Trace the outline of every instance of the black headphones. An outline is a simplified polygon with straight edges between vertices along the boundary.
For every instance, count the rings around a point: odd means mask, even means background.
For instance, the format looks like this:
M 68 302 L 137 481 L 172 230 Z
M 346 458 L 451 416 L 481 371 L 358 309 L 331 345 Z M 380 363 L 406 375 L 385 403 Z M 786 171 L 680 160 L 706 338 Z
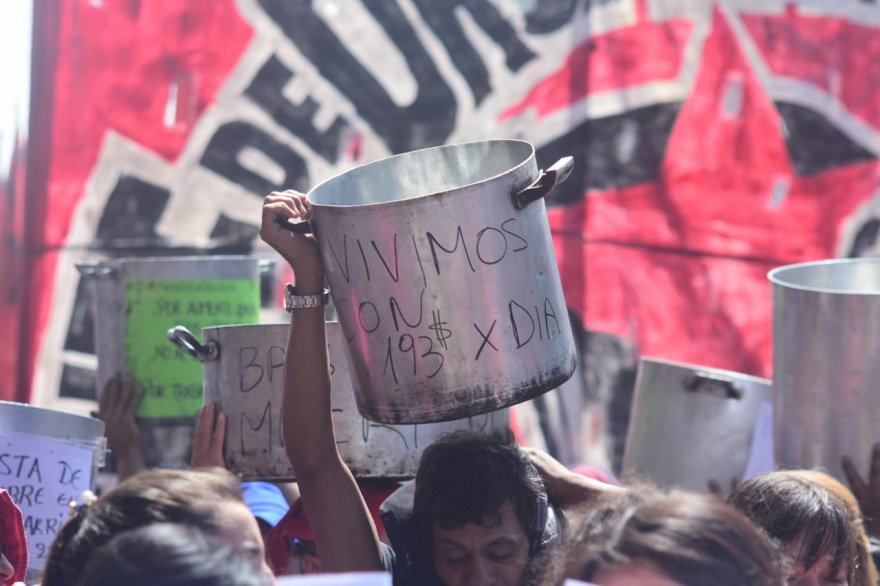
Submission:
M 532 482 L 541 487 L 535 503 L 530 525 L 527 529 L 527 535 L 529 542 L 529 556 L 533 556 L 545 546 L 558 538 L 558 525 L 555 512 L 550 505 L 542 477 L 532 462 L 523 454 L 527 474 Z

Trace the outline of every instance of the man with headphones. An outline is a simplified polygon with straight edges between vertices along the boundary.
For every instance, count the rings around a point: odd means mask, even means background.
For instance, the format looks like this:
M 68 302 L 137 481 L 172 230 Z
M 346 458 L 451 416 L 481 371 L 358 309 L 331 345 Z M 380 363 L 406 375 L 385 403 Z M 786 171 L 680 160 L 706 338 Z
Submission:
M 467 432 L 459 432 L 437 440 L 423 452 L 416 478 L 399 489 L 382 505 L 382 519 L 394 549 L 393 567 L 396 584 L 470 584 L 475 583 L 518 584 L 529 559 L 558 538 L 558 524 L 555 510 L 549 506 L 543 479 L 527 455 L 513 444 L 510 437 L 493 437 Z
M 288 287 L 286 306 L 293 316 L 285 363 L 285 389 L 281 415 L 285 441 L 325 572 L 393 570 L 396 584 L 443 584 L 450 586 L 477 584 L 518 585 L 530 558 L 557 537 L 557 518 L 547 499 L 560 506 L 582 502 L 613 488 L 573 473 L 542 452 L 521 450 L 504 438 L 490 438 L 468 433 L 451 435 L 425 449 L 415 479 L 393 494 L 383 506 L 382 519 L 394 549 L 380 543 L 373 522 L 352 474 L 338 454 L 331 417 L 330 380 L 323 306 L 327 299 L 322 261 L 315 238 L 285 229 L 285 222 L 309 219 L 309 204 L 303 194 L 288 191 L 269 194 L 264 202 L 260 236 L 289 262 L 296 276 L 296 288 Z

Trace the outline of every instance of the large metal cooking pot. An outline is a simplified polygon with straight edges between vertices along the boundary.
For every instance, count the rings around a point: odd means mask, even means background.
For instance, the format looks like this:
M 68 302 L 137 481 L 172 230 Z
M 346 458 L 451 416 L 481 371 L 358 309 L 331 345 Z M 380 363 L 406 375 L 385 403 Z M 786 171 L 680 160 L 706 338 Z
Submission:
M 271 263 L 256 258 L 228 256 L 163 258 L 119 258 L 90 264 L 82 263 L 76 265 L 81 274 L 91 279 L 94 287 L 98 394 L 116 372 L 129 373 L 146 394 L 138 413 L 138 422 L 142 430 L 142 452 L 149 467 L 187 467 L 189 463 L 195 416 L 202 403 L 202 370 L 188 358 L 168 345 L 165 335 L 169 328 L 182 323 L 194 328 L 231 323 L 256 323 L 259 319 L 260 273 L 271 267 Z
M 285 352 L 290 328 L 289 324 L 212 327 L 203 329 L 203 341 L 199 341 L 185 328 L 179 327 L 167 333 L 173 342 L 203 362 L 205 387 L 205 402 L 219 402 L 220 410 L 227 415 L 227 431 L 224 450 L 227 467 L 246 480 L 294 480 L 295 474 L 285 451 L 281 420 Z M 333 322 L 326 325 L 329 356 L 331 364 L 331 406 L 336 438 L 340 455 L 356 477 L 404 479 L 414 477 L 422 451 L 442 434 L 463 429 L 489 432 L 507 427 L 509 423 L 507 409 L 443 423 L 394 426 L 369 422 L 360 415 L 356 407 L 339 325 Z
M 623 461 L 623 472 L 645 476 L 659 484 L 704 491 L 711 479 L 723 484 L 743 477 L 751 450 L 752 438 L 762 404 L 769 405 L 771 401 L 771 381 L 735 372 L 643 357 L 640 362 Z
M 80 501 L 83 491 L 94 488 L 98 468 L 104 464 L 106 446 L 103 423 L 96 419 L 18 403 L 0 402 L 0 488 L 5 488 L 22 510 L 25 520 L 29 554 L 29 569 L 38 571 L 44 568 L 50 545 L 61 526 L 69 517 L 68 504 L 71 500 Z
M 773 341 L 775 442 L 777 463 L 784 467 L 810 468 L 821 467 L 843 481 L 844 476 L 840 462 L 842 455 L 851 456 L 863 475 L 867 478 L 872 447 L 880 438 L 880 279 L 880 258 L 810 262 L 785 266 L 772 270 L 768 276 L 773 285 Z
M 307 194 L 312 206 L 311 227 L 316 234 L 346 344 L 358 408 L 366 418 L 383 423 L 417 423 L 448 420 L 486 412 L 527 400 L 561 384 L 571 376 L 575 365 L 575 350 L 542 197 L 567 178 L 573 161 L 569 156 L 544 172 L 538 169 L 532 144 L 512 140 L 497 140 L 431 148 L 398 155 L 350 170 L 315 187 Z

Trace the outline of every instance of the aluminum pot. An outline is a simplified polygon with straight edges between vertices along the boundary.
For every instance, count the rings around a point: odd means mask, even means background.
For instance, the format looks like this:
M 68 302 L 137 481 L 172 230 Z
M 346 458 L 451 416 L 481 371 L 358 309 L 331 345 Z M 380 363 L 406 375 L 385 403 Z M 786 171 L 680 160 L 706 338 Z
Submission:
M 220 410 L 227 415 L 227 429 L 224 452 L 227 467 L 245 480 L 295 480 L 296 475 L 285 452 L 281 414 L 285 352 L 290 328 L 289 324 L 204 327 L 201 342 L 183 326 L 167 333 L 175 344 L 201 361 L 204 369 L 204 402 L 219 402 Z M 443 423 L 394 426 L 369 422 L 360 415 L 356 406 L 344 350 L 340 326 L 332 321 L 326 325 L 331 371 L 331 407 L 335 433 L 340 455 L 355 476 L 361 478 L 405 479 L 414 477 L 423 450 L 442 434 L 463 429 L 490 432 L 509 426 L 507 409 Z
M 202 256 L 198 257 L 129 258 L 111 259 L 96 263 L 78 263 L 77 269 L 94 283 L 96 350 L 98 358 L 97 386 L 99 395 L 115 372 L 129 373 L 147 394 L 138 413 L 138 422 L 142 430 L 142 450 L 147 466 L 181 468 L 189 465 L 195 415 L 200 407 L 202 390 L 201 369 L 192 367 L 188 358 L 167 345 L 165 334 L 168 328 L 181 323 L 195 327 L 231 323 L 257 322 L 259 318 L 259 286 L 261 273 L 270 269 L 273 263 L 255 258 L 235 256 Z
M 557 267 L 543 196 L 568 177 L 573 162 L 570 156 L 539 172 L 532 144 L 513 140 L 497 140 L 431 148 L 398 155 L 352 169 L 313 188 L 307 196 L 312 205 L 311 229 L 315 232 L 346 343 L 358 408 L 369 420 L 393 424 L 443 421 L 491 411 L 535 397 L 563 383 L 574 371 L 576 354 Z
M 44 568 L 50 545 L 58 531 L 69 516 L 68 503 L 72 500 L 80 501 L 83 491 L 95 488 L 97 469 L 104 464 L 106 445 L 103 422 L 96 419 L 74 415 L 60 411 L 11 402 L 0 402 L 0 488 L 6 488 L 23 512 L 29 552 L 29 569 L 38 571 Z
M 773 287 L 773 343 L 775 442 L 777 463 L 783 467 L 810 468 L 821 467 L 845 482 L 840 460 L 845 455 L 850 456 L 863 475 L 867 478 L 873 444 L 880 439 L 880 360 L 880 258 L 812 262 L 784 266 L 773 270 L 768 275 Z
M 623 460 L 623 472 L 645 476 L 662 485 L 705 491 L 711 479 L 723 484 L 743 477 L 750 453 L 753 434 L 761 407 L 771 403 L 771 381 L 735 372 L 643 357 L 640 362 Z

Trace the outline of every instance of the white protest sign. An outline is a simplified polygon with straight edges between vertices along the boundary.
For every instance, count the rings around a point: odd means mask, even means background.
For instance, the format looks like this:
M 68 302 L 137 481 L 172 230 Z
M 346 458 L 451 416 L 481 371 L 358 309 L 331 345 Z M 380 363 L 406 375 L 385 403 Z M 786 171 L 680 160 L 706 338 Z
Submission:
M 90 489 L 94 449 L 88 445 L 28 434 L 0 432 L 0 487 L 5 488 L 22 511 L 30 556 L 29 569 L 40 570 L 44 568 L 50 545 L 59 529 L 68 518 L 68 503 L 72 500 L 79 500 L 84 490 Z
M 562 586 L 596 586 L 592 583 L 590 583 L 572 579 L 566 579 Z
M 324 574 L 320 575 L 287 577 L 280 578 L 275 582 L 279 586 L 289 585 L 296 586 L 392 586 L 392 578 L 390 573 L 346 573 L 344 574 Z
M 774 470 L 773 412 L 772 404 L 768 402 L 762 402 L 757 416 L 748 459 L 743 477 L 744 480 L 761 473 Z

